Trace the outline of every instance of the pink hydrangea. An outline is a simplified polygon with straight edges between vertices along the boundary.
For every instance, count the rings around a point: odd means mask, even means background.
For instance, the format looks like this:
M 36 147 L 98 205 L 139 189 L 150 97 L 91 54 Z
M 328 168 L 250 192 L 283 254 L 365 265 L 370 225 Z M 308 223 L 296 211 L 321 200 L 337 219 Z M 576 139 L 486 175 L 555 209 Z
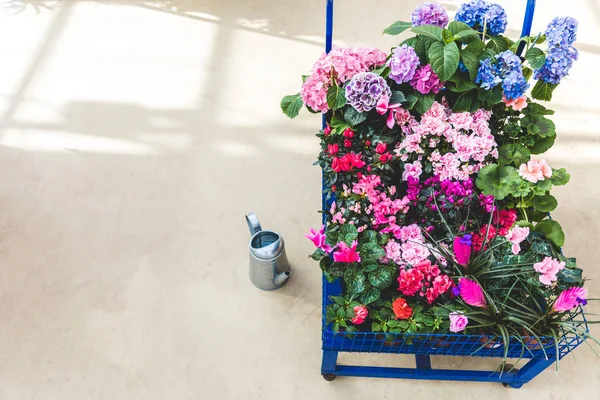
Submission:
M 565 262 L 561 262 L 553 258 L 549 257 L 545 257 L 543 261 L 533 264 L 533 269 L 541 274 L 539 277 L 540 282 L 546 285 L 550 285 L 557 280 L 557 275 L 565 266 Z
M 443 85 L 440 81 L 438 77 L 433 71 L 430 65 L 429 64 L 419 67 L 415 73 L 413 78 L 410 82 L 410 85 L 416 90 L 423 94 L 427 94 L 431 92 L 437 94 Z
M 552 176 L 552 170 L 545 160 L 531 160 L 526 163 L 522 164 L 519 169 L 519 175 L 526 180 L 535 183 L 543 180 Z

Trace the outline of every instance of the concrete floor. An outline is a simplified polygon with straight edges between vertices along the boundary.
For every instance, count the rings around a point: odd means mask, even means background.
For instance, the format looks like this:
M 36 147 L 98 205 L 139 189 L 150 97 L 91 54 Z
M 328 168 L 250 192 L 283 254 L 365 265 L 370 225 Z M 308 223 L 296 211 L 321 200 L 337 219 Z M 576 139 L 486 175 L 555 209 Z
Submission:
M 329 384 L 320 377 L 320 273 L 317 265 L 306 257 L 313 245 L 300 234 L 319 224 L 320 172 L 311 164 L 319 148 L 314 134 L 320 119 L 307 113 L 290 122 L 279 111 L 280 97 L 299 90 L 300 74 L 307 72 L 323 47 L 324 0 L 183 1 L 59 1 L 25 0 L 23 7 L 2 13 L 0 28 L 0 400 L 50 399 L 345 399 L 418 398 L 555 399 L 597 399 L 600 388 L 600 360 L 584 345 L 563 361 L 558 375 L 552 368 L 521 390 L 505 389 L 500 384 L 454 383 L 340 378 Z M 567 187 L 555 190 L 561 205 L 555 214 L 567 231 L 566 253 L 577 257 L 590 280 L 588 287 L 595 298 L 600 296 L 600 270 L 597 260 L 600 214 L 598 207 L 600 164 L 599 124 L 600 6 L 597 0 L 545 0 L 539 7 L 533 28 L 541 30 L 554 15 L 570 15 L 580 19 L 580 61 L 557 92 L 553 104 L 560 136 L 547 158 L 554 167 L 567 167 L 573 178 Z M 418 0 L 337 1 L 335 37 L 339 45 L 369 45 L 389 49 L 398 39 L 380 36 L 381 30 L 396 19 L 406 19 Z M 265 226 L 282 232 L 295 275 L 280 292 L 259 292 L 247 279 L 247 230 L 243 214 L 254 209 Z M 524 7 L 522 0 L 505 0 L 513 36 L 519 29 Z M 373 356 L 357 360 L 382 365 L 402 365 L 402 356 Z M 434 360 L 434 365 L 459 368 L 471 362 L 463 359 Z M 455 10 L 459 1 L 444 1 L 450 10 Z M 587 311 L 600 310 L 595 303 Z

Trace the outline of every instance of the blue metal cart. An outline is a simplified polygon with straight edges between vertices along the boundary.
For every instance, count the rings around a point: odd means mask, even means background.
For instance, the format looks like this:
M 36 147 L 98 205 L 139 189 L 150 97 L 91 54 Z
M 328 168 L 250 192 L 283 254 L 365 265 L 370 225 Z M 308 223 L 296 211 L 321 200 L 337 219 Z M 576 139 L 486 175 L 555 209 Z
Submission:
M 331 302 L 329 297 L 341 294 L 340 280 L 330 283 L 323 277 L 323 305 L 322 347 L 323 353 L 321 373 L 325 380 L 331 381 L 338 376 L 464 381 L 497 382 L 518 389 L 554 363 L 558 355 L 559 359 L 572 351 L 585 340 L 583 337 L 564 332 L 557 346 L 551 337 L 540 337 L 542 345 L 530 338 L 512 338 L 508 344 L 508 358 L 529 359 L 527 363 L 518 370 L 506 365 L 503 371 L 454 370 L 432 369 L 431 356 L 450 356 L 502 358 L 505 351 L 504 344 L 496 343 L 491 345 L 487 336 L 479 335 L 445 334 L 411 334 L 410 341 L 402 334 L 393 334 L 378 332 L 334 332 L 325 321 L 325 309 Z M 348 365 L 342 365 L 337 362 L 339 352 L 399 354 L 415 355 L 415 368 L 400 368 Z M 326 52 L 330 51 L 332 45 L 333 23 L 333 0 L 327 0 L 326 15 Z M 535 0 L 528 0 L 521 36 L 526 36 L 530 34 L 535 4 Z M 589 332 L 583 312 L 580 308 L 570 316 L 574 320 L 580 321 L 579 326 Z M 323 209 L 327 209 L 332 199 L 327 200 L 323 194 Z M 522 342 L 527 344 L 524 349 Z

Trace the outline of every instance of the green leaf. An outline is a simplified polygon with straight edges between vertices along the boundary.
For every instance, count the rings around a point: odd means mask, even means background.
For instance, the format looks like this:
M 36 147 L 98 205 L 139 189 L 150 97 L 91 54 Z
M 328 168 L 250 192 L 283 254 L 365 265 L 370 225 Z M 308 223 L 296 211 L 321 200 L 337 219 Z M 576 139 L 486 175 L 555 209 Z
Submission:
M 548 256 L 552 256 L 552 250 L 551 245 L 545 242 L 541 241 L 536 241 L 531 244 L 531 249 L 534 253 L 543 255 Z
M 532 47 L 526 52 L 525 57 L 529 63 L 532 69 L 540 69 L 544 64 L 546 60 L 546 57 L 543 51 L 538 48 Z
M 433 42 L 433 39 L 423 36 L 416 36 L 414 42 L 414 49 L 421 63 L 424 64 L 428 63 L 427 53 L 430 46 Z
M 364 272 L 370 272 L 375 270 L 379 268 L 379 264 L 376 262 L 372 262 L 372 261 L 368 263 L 362 262 L 362 268 Z
M 478 98 L 489 105 L 492 105 L 500 103 L 502 99 L 502 87 L 499 85 L 490 90 L 480 89 L 478 93 Z
M 442 32 L 442 36 L 444 43 L 449 43 L 453 41 L 454 40 L 454 36 L 451 31 L 450 31 L 447 29 L 443 29 Z
M 374 286 L 380 289 L 385 289 L 392 283 L 394 271 L 394 268 L 386 267 L 382 267 L 368 274 L 368 278 L 370 283 Z
M 402 103 L 406 101 L 406 98 L 402 92 L 397 90 L 393 90 L 392 93 L 392 94 L 389 100 L 389 104 L 397 104 Z
M 364 113 L 358 112 L 354 107 L 348 106 L 344 112 L 344 118 L 351 126 L 355 126 L 363 122 L 367 119 L 367 113 Z
M 359 248 L 359 252 L 361 259 L 362 263 L 368 263 L 377 262 L 381 257 L 385 256 L 385 252 L 382 247 L 375 242 L 367 242 L 369 243 L 362 244 Z
M 552 93 L 554 89 L 558 86 L 558 84 L 554 84 L 542 81 L 543 80 L 538 80 L 532 90 L 531 95 L 535 99 L 546 101 L 550 101 L 552 98 Z
M 552 187 L 552 184 L 550 179 L 543 179 L 545 180 L 540 180 L 533 184 L 532 189 L 535 195 L 543 195 L 547 193 Z
M 409 326 L 409 322 L 405 320 L 400 320 L 398 324 L 398 327 L 404 330 L 406 330 Z
M 415 104 L 414 108 L 418 113 L 423 114 L 429 110 L 433 104 L 435 100 L 435 96 L 436 95 L 432 94 L 423 95 L 419 93 L 420 94 L 416 94 L 418 100 Z
M 430 47 L 428 53 L 429 60 L 433 70 L 442 81 L 446 81 L 454 74 L 458 67 L 460 55 L 458 47 L 454 41 L 445 45 L 440 42 L 433 42 Z
M 526 126 L 529 134 L 537 135 L 543 137 L 550 137 L 556 135 L 556 128 L 554 123 L 549 119 L 541 115 L 537 114 L 532 114 L 524 117 L 521 122 L 521 126 Z
M 473 29 L 468 25 L 464 23 L 457 21 L 451 21 L 448 26 L 448 30 L 453 34 L 454 40 L 459 40 L 466 43 L 479 39 L 479 32 Z
M 365 243 L 372 242 L 377 243 L 377 232 L 372 230 L 367 230 L 362 232 L 361 237 L 358 242 L 362 244 Z
M 529 182 L 522 179 L 516 180 L 516 179 L 508 184 L 508 190 L 511 195 L 515 197 L 524 197 L 528 195 L 531 191 L 531 186 Z
M 503 200 L 506 196 L 510 194 L 510 184 L 516 180 L 521 180 L 517 171 L 514 167 L 508 166 L 501 166 L 494 164 L 490 164 L 480 170 L 476 182 L 477 186 L 487 195 L 493 195 L 498 200 Z
M 498 148 L 499 155 L 498 159 L 500 163 L 505 164 L 512 164 L 518 167 L 522 164 L 530 160 L 531 154 L 529 150 L 524 146 L 518 143 L 508 143 L 503 145 Z
M 372 325 L 372 329 L 374 332 L 378 332 L 381 331 L 381 327 L 382 328 L 380 324 L 376 322 L 373 322 Z
M 535 114 L 548 115 L 552 115 L 556 112 L 547 108 L 540 104 L 529 102 L 526 107 L 523 111 L 524 114 L 528 115 Z
M 482 54 L 485 48 L 485 44 L 483 41 L 479 40 L 478 41 L 474 41 L 468 44 L 464 49 L 464 50 L 473 54 L 479 58 Z
M 318 247 L 310 257 L 314 260 L 317 261 L 321 261 L 327 254 L 321 249 L 319 248 Z
M 300 97 L 300 93 L 296 93 L 298 94 L 285 96 L 281 101 L 280 106 L 283 113 L 290 118 L 294 118 L 298 115 L 301 108 L 302 108 L 303 104 L 302 98 Z
M 443 40 L 442 33 L 442 28 L 432 25 L 420 25 L 422 26 L 413 27 L 412 30 L 414 33 L 426 36 L 427 37 L 437 40 L 441 42 Z
M 470 79 L 475 80 L 478 71 L 479 65 L 479 60 L 478 56 L 470 51 L 468 51 L 468 46 L 467 49 L 463 49 L 460 54 L 463 63 L 469 72 Z
M 457 112 L 461 112 L 468 111 L 471 107 L 473 100 L 473 95 L 474 94 L 466 92 L 468 93 L 463 93 L 457 97 L 456 101 L 453 107 L 452 108 L 453 111 Z
M 559 223 L 554 220 L 547 219 L 540 222 L 535 226 L 535 231 L 544 234 L 547 239 L 555 246 L 558 248 L 562 247 L 564 244 L 565 235 Z
M 526 80 L 528 81 L 531 77 L 533 75 L 533 71 L 531 68 L 524 66 L 522 68 L 523 75 L 525 79 Z
M 454 35 L 455 35 L 460 32 L 464 31 L 473 30 L 470 26 L 462 22 L 456 21 L 451 21 L 448 25 L 448 30 Z
M 529 148 L 532 154 L 539 154 L 543 153 L 552 147 L 556 139 L 556 136 L 552 136 L 550 137 L 540 138 L 536 138 L 535 144 Z
M 354 294 L 359 294 L 365 290 L 365 283 L 366 279 L 363 273 L 354 269 L 348 269 L 344 274 L 344 281 L 346 284 L 349 293 Z
M 341 135 L 345 129 L 349 128 L 350 127 L 343 117 L 342 116 L 338 114 L 333 116 L 330 122 L 330 125 L 332 129 L 332 134 Z
M 553 185 L 557 186 L 561 186 L 564 185 L 569 182 L 570 178 L 570 174 L 568 174 L 564 168 L 559 168 L 561 169 L 553 169 L 552 171 L 552 175 L 550 179 Z
M 381 293 L 380 289 L 379 289 L 375 287 L 369 287 L 365 290 L 364 290 L 360 297 L 360 300 L 363 305 L 367 305 L 376 301 L 380 299 Z
M 558 204 L 556 198 L 549 194 L 541 196 L 535 196 L 533 199 L 533 204 L 534 208 L 538 211 L 545 212 L 550 212 L 557 208 Z
M 328 88 L 326 97 L 327 99 L 327 103 L 330 109 L 334 110 L 338 109 L 342 107 L 346 104 L 346 98 L 344 89 L 337 85 L 333 85 Z
M 354 225 L 348 224 L 344 224 L 340 229 L 339 235 L 339 239 L 344 241 L 345 243 L 349 245 L 358 237 L 358 233 L 357 229 Z
M 384 34 L 393 35 L 397 35 L 412 27 L 412 22 L 396 21 L 391 25 L 384 30 L 383 32 Z
M 582 270 L 578 268 L 563 268 L 558 274 L 558 279 L 565 283 L 578 285 L 583 283 Z
M 478 86 L 470 82 L 466 81 L 461 81 L 458 85 L 454 87 L 450 87 L 449 90 L 453 92 L 460 93 L 469 91 L 478 87 Z
M 487 44 L 486 48 L 491 50 L 496 54 L 500 53 L 504 51 L 508 50 L 509 47 L 504 37 L 500 36 L 491 36 L 489 41 Z
M 416 96 L 411 94 L 406 96 L 406 102 L 403 106 L 404 108 L 409 110 L 413 108 L 418 101 L 420 99 Z

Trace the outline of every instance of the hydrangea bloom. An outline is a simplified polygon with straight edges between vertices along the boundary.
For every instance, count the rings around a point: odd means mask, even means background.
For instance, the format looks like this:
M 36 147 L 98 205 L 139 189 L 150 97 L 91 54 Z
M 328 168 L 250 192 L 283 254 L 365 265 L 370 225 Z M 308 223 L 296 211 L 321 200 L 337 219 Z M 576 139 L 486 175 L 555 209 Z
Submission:
M 413 11 L 412 16 L 412 26 L 429 25 L 433 25 L 437 26 L 441 28 L 445 27 L 449 20 L 448 15 L 446 11 L 441 5 L 434 3 L 425 3 L 420 5 Z
M 390 68 L 389 78 L 399 84 L 410 81 L 414 76 L 417 68 L 420 62 L 418 57 L 414 49 L 405 44 L 394 49 L 392 55 L 388 61 L 387 64 Z
M 547 42 L 550 47 L 555 47 L 566 48 L 571 46 L 576 39 L 577 28 L 578 26 L 578 21 L 571 17 L 555 17 L 549 24 L 545 32 Z
M 391 91 L 384 79 L 380 76 L 370 72 L 365 72 L 354 75 L 346 87 L 346 96 L 348 103 L 360 112 L 369 111 L 376 107 L 378 101 L 382 95 L 391 96 Z
M 329 110 L 326 99 L 326 94 L 333 78 L 338 84 L 342 84 L 356 74 L 362 72 L 384 65 L 386 58 L 386 54 L 378 49 L 368 48 L 359 48 L 355 49 L 343 48 L 334 48 L 328 53 L 323 53 L 313 66 L 311 75 L 305 81 L 302 86 L 300 94 L 304 103 L 313 110 L 325 113 Z
M 505 98 L 510 101 L 522 97 L 529 85 L 523 75 L 520 58 L 508 49 L 492 58 L 489 58 L 481 61 L 476 80 L 476 82 L 480 84 L 483 89 L 490 90 L 501 83 Z
M 507 16 L 505 10 L 499 4 L 489 3 L 483 0 L 475 0 L 461 5 L 455 16 L 455 20 L 466 24 L 482 32 L 485 23 L 487 32 L 488 32 L 492 35 L 498 35 L 502 33 L 506 30 L 507 22 Z
M 479 83 L 482 88 L 488 90 L 492 89 L 500 83 L 502 82 L 502 79 L 498 76 L 496 68 L 492 63 L 492 58 L 488 58 L 480 62 L 480 67 L 479 67 L 476 79 L 476 83 Z
M 538 70 L 534 70 L 534 78 L 548 83 L 557 84 L 566 76 L 568 75 L 573 64 L 578 58 L 578 51 L 573 47 L 569 47 L 567 48 L 553 48 L 547 53 L 545 64 Z
M 427 94 L 431 92 L 437 94 L 442 86 L 443 86 L 438 77 L 432 69 L 430 65 L 428 64 L 417 69 L 412 80 L 410 80 L 410 85 L 416 90 L 423 94 Z

